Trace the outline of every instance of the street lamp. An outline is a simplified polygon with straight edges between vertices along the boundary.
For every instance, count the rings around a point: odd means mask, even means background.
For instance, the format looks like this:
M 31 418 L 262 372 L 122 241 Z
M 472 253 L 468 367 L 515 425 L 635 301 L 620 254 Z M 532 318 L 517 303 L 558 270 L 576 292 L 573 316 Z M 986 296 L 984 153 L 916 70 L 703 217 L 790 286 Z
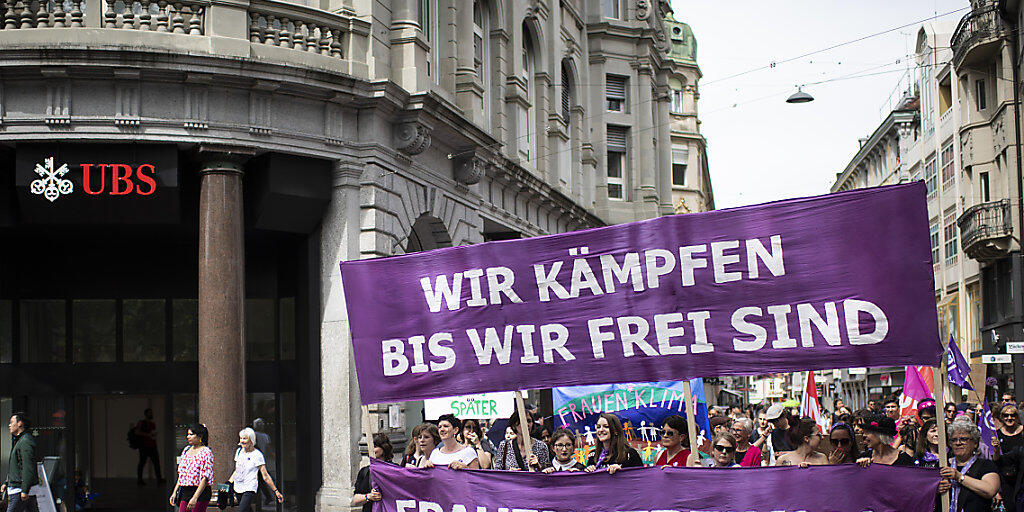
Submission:
M 802 91 L 801 87 L 798 87 L 798 91 L 793 94 L 787 98 L 786 103 L 805 103 L 813 101 L 814 99 L 811 95 L 807 93 Z

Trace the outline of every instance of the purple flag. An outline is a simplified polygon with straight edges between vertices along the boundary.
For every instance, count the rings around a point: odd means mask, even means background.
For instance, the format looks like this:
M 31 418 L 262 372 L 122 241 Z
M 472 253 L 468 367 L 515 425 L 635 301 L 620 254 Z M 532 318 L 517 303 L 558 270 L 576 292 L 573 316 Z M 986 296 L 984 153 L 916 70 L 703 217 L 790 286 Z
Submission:
M 978 422 L 981 433 L 981 442 L 980 449 L 984 457 L 991 459 L 994 453 L 994 448 L 990 440 L 997 435 L 997 429 L 986 397 L 983 402 L 983 408 Z
M 624 382 L 637 382 L 868 366 L 936 365 L 941 357 L 935 302 L 924 183 L 917 182 L 703 213 L 672 216 L 557 235 L 440 249 L 423 253 L 341 263 L 341 269 L 362 403 L 425 399 L 476 392 Z
M 947 352 L 947 377 L 950 382 L 964 389 L 972 390 L 974 389 L 969 382 L 970 367 L 959 350 L 954 340 L 951 334 Z
M 561 512 L 674 511 L 740 511 L 747 512 L 798 511 L 862 512 L 868 511 L 932 512 L 939 480 L 937 470 L 874 464 L 865 469 L 853 464 L 827 466 L 718 469 L 704 468 L 628 468 L 609 476 L 608 472 L 543 474 L 509 471 L 451 470 L 447 468 L 409 469 L 371 459 L 372 486 L 380 490 L 383 499 L 374 505 L 373 512 L 495 512 L 512 510 Z

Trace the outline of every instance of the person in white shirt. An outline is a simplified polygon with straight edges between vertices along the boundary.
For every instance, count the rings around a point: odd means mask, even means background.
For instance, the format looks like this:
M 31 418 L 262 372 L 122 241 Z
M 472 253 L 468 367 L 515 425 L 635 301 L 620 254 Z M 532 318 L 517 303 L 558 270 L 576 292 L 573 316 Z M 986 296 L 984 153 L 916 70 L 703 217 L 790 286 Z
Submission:
M 271 488 L 279 503 L 283 502 L 283 496 L 277 488 L 267 470 L 265 460 L 262 452 L 255 448 L 256 435 L 253 429 L 246 427 L 239 432 L 239 448 L 235 454 L 235 469 L 228 481 L 233 483 L 235 493 L 239 494 L 238 512 L 252 512 L 252 507 L 258 488 L 258 478 L 262 476 L 263 481 Z
M 464 468 L 479 469 L 480 466 L 476 450 L 472 447 L 461 444 L 456 440 L 462 426 L 461 421 L 451 414 L 441 415 L 438 421 L 438 432 L 442 443 L 432 451 L 429 457 L 429 464 L 425 464 L 425 467 L 440 466 L 447 466 L 452 469 L 460 469 Z

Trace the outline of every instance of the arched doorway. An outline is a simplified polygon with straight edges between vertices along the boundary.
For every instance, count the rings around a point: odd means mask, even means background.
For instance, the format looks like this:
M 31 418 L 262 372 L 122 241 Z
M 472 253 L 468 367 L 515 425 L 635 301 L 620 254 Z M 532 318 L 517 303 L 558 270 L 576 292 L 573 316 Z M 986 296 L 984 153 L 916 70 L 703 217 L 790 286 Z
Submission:
M 452 246 L 452 240 L 442 220 L 436 217 L 426 214 L 419 217 L 414 224 L 408 238 L 405 252 L 410 253 Z

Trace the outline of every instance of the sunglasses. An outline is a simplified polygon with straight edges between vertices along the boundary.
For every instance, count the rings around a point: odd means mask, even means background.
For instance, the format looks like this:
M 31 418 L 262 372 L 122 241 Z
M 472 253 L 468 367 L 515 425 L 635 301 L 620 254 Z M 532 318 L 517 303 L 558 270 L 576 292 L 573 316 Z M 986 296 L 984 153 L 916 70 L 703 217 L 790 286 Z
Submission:
M 661 434 L 662 437 L 673 437 L 679 434 L 677 432 L 669 430 L 663 430 Z
M 847 438 L 834 439 L 830 438 L 831 443 L 835 445 L 843 446 L 851 444 L 851 439 Z
M 950 441 L 953 444 L 965 444 L 971 441 L 972 441 L 972 439 L 968 437 L 954 437 L 956 438 L 951 438 Z
M 730 446 L 716 445 L 715 444 L 714 449 L 720 452 L 727 453 L 735 452 L 736 448 L 732 446 Z
M 1016 419 L 1016 414 L 1011 413 L 1009 414 L 1004 414 L 1000 416 L 1005 419 Z

